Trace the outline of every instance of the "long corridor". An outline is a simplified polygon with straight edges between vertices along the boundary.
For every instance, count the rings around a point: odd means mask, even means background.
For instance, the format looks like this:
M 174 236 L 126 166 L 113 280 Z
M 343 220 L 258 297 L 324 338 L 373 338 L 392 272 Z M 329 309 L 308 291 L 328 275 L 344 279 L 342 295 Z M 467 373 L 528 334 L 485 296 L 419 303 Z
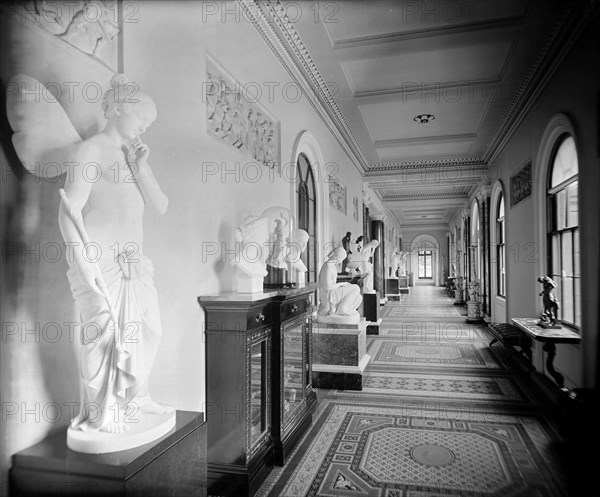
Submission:
M 556 420 L 556 408 L 527 373 L 517 354 L 512 355 L 499 343 L 489 346 L 491 338 L 485 324 L 466 324 L 466 307 L 454 305 L 441 287 L 417 286 L 399 300 L 379 308 L 383 319 L 380 334 L 367 337 L 367 351 L 371 358 L 364 375 L 362 391 L 318 390 L 319 404 L 312 427 L 283 468 L 275 468 L 258 492 L 260 496 L 357 496 L 401 497 L 466 496 L 557 496 L 594 495 L 578 493 L 566 470 L 567 464 Z

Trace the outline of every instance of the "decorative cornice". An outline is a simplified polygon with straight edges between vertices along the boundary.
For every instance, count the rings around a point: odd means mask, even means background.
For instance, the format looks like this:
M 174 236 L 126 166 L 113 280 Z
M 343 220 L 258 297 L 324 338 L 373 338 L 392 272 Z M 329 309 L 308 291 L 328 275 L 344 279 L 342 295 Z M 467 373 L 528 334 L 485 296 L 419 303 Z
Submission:
M 576 2 L 566 2 L 564 9 L 552 28 L 543 46 L 537 54 L 526 75 L 505 112 L 493 135 L 483 156 L 486 163 L 491 164 L 502 151 L 514 134 L 521 126 L 542 97 L 577 44 L 586 28 L 598 13 L 600 3 L 596 0 L 590 0 L 587 4 Z
M 383 201 L 394 200 L 408 199 L 431 198 L 450 198 L 454 199 L 462 197 L 466 199 L 468 198 L 468 192 L 463 189 L 448 189 L 432 191 L 419 191 L 397 192 L 383 196 Z
M 290 19 L 279 1 L 241 0 L 245 13 L 288 74 L 306 93 L 315 97 L 307 99 L 325 125 L 359 171 L 366 176 L 393 174 L 399 171 L 431 167 L 471 166 L 475 169 L 485 167 L 493 161 L 525 120 L 553 80 L 587 27 L 598 12 L 598 0 L 589 0 L 585 3 L 571 2 L 567 3 L 517 91 L 496 129 L 482 158 L 396 162 L 383 164 L 368 164 L 347 122 Z M 381 42 L 391 41 L 382 37 Z
M 368 164 L 346 120 L 342 114 L 326 83 L 320 73 L 292 23 L 287 16 L 284 8 L 278 0 L 266 2 L 255 0 L 242 0 L 241 3 L 246 15 L 250 19 L 261 36 L 293 80 L 303 89 L 305 95 L 311 95 L 315 98 L 306 98 L 356 167 L 362 173 L 368 169 Z
M 365 177 L 372 176 L 376 176 L 388 174 L 397 174 L 398 172 L 423 170 L 432 169 L 451 168 L 463 170 L 470 170 L 487 169 L 487 164 L 481 158 L 468 158 L 464 159 L 455 159 L 435 160 L 400 162 L 395 162 L 372 164 L 369 169 L 365 174 Z

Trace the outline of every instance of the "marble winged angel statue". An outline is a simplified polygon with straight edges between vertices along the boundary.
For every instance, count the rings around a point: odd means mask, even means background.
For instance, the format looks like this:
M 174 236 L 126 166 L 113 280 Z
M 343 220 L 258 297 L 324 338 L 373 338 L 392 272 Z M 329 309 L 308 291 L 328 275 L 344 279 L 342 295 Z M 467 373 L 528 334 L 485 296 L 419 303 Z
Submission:
M 142 220 L 145 206 L 150 205 L 161 214 L 166 211 L 168 203 L 148 164 L 149 147 L 138 138 L 157 118 L 157 109 L 149 95 L 139 92 L 122 74 L 116 74 L 102 99 L 102 108 L 107 121 L 104 130 L 82 141 L 59 102 L 40 98 L 37 103 L 18 96 L 7 102 L 7 113 L 14 132 L 12 139 L 19 158 L 30 172 L 44 176 L 65 174 L 59 209 L 58 222 L 64 241 L 75 248 L 67 276 L 83 322 L 80 354 L 81 410 L 71 422 L 66 442 L 74 450 L 99 453 L 130 448 L 157 438 L 171 429 L 175 419 L 174 410 L 152 400 L 148 388 L 148 379 L 161 337 L 162 330 L 152 263 L 143 253 Z M 40 83 L 28 76 L 20 75 L 15 78 L 24 87 Z M 43 166 L 51 162 L 57 166 L 53 169 Z

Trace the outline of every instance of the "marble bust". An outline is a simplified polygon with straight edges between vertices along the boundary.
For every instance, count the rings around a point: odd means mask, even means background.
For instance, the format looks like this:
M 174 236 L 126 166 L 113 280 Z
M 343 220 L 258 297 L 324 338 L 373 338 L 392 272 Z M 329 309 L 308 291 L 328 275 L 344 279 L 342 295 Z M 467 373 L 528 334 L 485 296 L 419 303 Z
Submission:
M 162 331 L 153 265 L 143 251 L 142 220 L 146 204 L 162 214 L 167 210 L 168 201 L 148 165 L 149 147 L 138 138 L 157 118 L 157 110 L 154 101 L 145 93 L 132 92 L 124 75 L 116 74 L 101 101 L 107 122 L 102 131 L 78 144 L 73 157 L 75 164 L 96 164 L 101 170 L 100 180 L 92 183 L 86 179 L 85 168 L 69 168 L 61 194 L 58 222 L 64 241 L 78 247 L 92 242 L 99 248 L 100 260 L 94 260 L 76 249 L 67 274 L 73 296 L 79 308 L 84 328 L 92 324 L 98 335 L 91 337 L 82 334 L 80 362 L 81 380 L 81 411 L 72 421 L 67 433 L 67 445 L 74 450 L 91 453 L 109 452 L 128 449 L 148 442 L 161 436 L 175 426 L 174 408 L 156 403 L 149 394 L 148 379 L 160 343 Z
M 231 264 L 237 267 L 238 271 L 237 284 L 238 282 L 238 292 L 243 293 L 253 293 L 263 291 L 263 278 L 267 275 L 266 262 L 268 254 L 267 250 L 269 237 L 268 219 L 264 217 L 254 216 L 246 216 L 242 221 L 234 234 L 236 245 L 236 256 L 231 260 Z
M 337 266 L 343 261 L 346 256 L 346 252 L 342 247 L 338 247 L 329 254 L 319 273 L 318 280 L 319 303 L 317 313 L 317 321 L 324 323 L 351 324 L 357 324 L 360 320 L 358 309 L 362 301 L 359 286 L 346 282 L 337 283 Z
M 287 246 L 286 262 L 288 262 L 290 270 L 295 275 L 295 282 L 300 286 L 304 284 L 305 282 L 307 268 L 301 258 L 302 254 L 306 249 L 310 235 L 305 230 L 299 229 L 295 229 Z

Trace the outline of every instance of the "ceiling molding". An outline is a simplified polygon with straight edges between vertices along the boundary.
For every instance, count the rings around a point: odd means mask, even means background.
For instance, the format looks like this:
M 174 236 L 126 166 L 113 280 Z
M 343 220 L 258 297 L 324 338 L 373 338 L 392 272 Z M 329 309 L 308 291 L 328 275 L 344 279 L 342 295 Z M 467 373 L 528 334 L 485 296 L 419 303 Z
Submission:
M 439 199 L 454 199 L 462 197 L 468 198 L 470 190 L 470 188 L 450 188 L 452 189 L 447 189 L 431 191 L 414 191 L 396 192 L 392 194 L 383 194 L 382 197 L 383 201 L 388 201 L 410 199 L 432 198 Z
M 354 47 L 380 43 L 386 43 L 399 42 L 416 38 L 446 35 L 453 34 L 468 33 L 477 30 L 485 29 L 500 28 L 522 24 L 527 18 L 531 10 L 531 1 L 521 15 L 517 16 L 512 16 L 501 19 L 485 20 L 471 22 L 458 25 L 446 25 L 401 32 L 396 32 L 347 38 L 342 40 L 334 40 L 328 29 L 327 31 L 333 47 L 337 49 Z
M 487 169 L 487 164 L 481 158 L 468 158 L 466 159 L 456 159 L 434 160 L 419 161 L 397 162 L 377 163 L 371 165 L 369 170 L 365 173 L 365 177 L 397 174 L 404 171 L 417 171 L 431 169 L 446 169 L 453 168 L 457 170 L 468 170 Z
M 543 46 L 536 56 L 526 75 L 496 129 L 483 156 L 486 163 L 492 164 L 516 132 L 526 120 L 531 112 L 554 80 L 559 70 L 565 63 L 591 22 L 600 10 L 598 1 L 592 0 L 585 2 L 566 2 L 563 11 L 555 23 Z
M 380 88 L 369 90 L 355 90 L 351 77 L 347 72 L 346 68 L 346 64 L 342 64 L 342 69 L 354 97 L 362 99 L 366 99 L 370 97 L 380 97 L 385 96 L 396 97 L 401 96 L 405 102 L 404 93 L 410 94 L 418 91 L 422 94 L 429 94 L 435 91 L 441 92 L 441 91 L 452 88 L 474 88 L 479 86 L 492 85 L 496 85 L 501 83 L 517 46 L 517 42 L 513 41 L 508 49 L 499 72 L 497 76 L 490 78 L 475 79 L 460 81 L 453 81 L 442 83 L 427 83 L 423 82 L 419 83 L 411 82 L 403 83 L 402 87 L 390 88 Z
M 242 4 L 249 19 L 290 76 L 308 94 L 316 97 L 307 99 L 358 170 L 366 176 L 374 176 L 392 174 L 406 170 L 454 166 L 476 168 L 485 167 L 493 161 L 523 122 L 551 83 L 587 27 L 599 10 L 597 1 L 580 2 L 568 2 L 553 27 L 497 127 L 482 157 L 381 163 L 368 164 L 364 155 L 346 120 L 293 24 L 286 15 L 285 10 L 279 1 L 242 0 Z M 390 42 L 389 35 L 372 37 L 370 42 Z M 525 15 L 520 16 L 523 22 L 532 10 L 530 2 Z M 419 34 L 413 36 L 424 36 L 426 29 Z
M 318 116 L 353 164 L 362 175 L 367 170 L 368 164 L 354 137 L 340 111 L 329 89 L 309 55 L 294 27 L 287 17 L 279 2 L 274 3 L 257 0 L 241 0 L 241 4 L 247 19 L 251 21 L 253 25 L 293 81 L 299 86 Z
M 246 14 L 271 50 L 291 77 L 303 90 L 305 94 L 315 98 L 307 98 L 323 122 L 328 128 L 356 167 L 363 174 L 368 168 L 368 163 L 361 150 L 346 120 L 338 106 L 329 88 L 316 66 L 293 24 L 287 16 L 286 11 L 278 0 L 274 1 L 254 0 L 242 0 L 242 5 Z
M 477 137 L 477 133 L 464 133 L 466 134 L 443 135 L 428 137 L 422 137 L 386 140 L 374 141 L 373 143 L 376 148 L 380 147 L 382 148 L 393 147 L 399 145 L 413 144 L 430 143 L 444 143 L 456 141 L 472 140 Z

